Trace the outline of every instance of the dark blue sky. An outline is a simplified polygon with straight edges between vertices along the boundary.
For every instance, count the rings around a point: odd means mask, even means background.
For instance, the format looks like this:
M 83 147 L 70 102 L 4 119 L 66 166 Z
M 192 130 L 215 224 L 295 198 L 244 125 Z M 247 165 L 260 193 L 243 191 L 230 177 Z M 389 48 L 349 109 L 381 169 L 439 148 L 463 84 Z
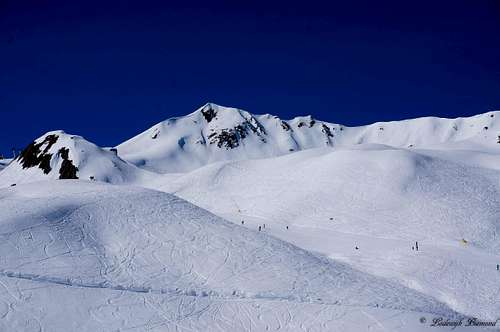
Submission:
M 59 129 L 82 135 L 100 145 L 114 145 L 169 117 L 187 114 L 207 101 L 242 108 L 254 113 L 272 113 L 284 118 L 310 114 L 319 119 L 351 125 L 431 115 L 447 117 L 466 116 L 500 108 L 500 1 L 398 1 L 261 2 L 255 1 L 201 2 L 175 1 L 56 1 L 0 0 L 0 151 L 8 154 L 12 146 L 21 147 L 48 130 Z

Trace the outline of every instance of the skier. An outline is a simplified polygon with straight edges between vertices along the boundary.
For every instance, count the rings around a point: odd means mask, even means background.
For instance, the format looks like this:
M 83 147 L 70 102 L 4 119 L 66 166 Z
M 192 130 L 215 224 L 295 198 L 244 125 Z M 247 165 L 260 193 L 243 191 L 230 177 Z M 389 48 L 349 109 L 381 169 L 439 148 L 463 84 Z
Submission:
M 359 247 L 357 246 L 354 247 L 356 248 L 354 249 L 359 250 Z
M 499 271 L 500 269 L 500 264 L 497 264 L 496 267 L 497 271 Z
M 260 225 L 258 229 L 259 229 L 260 232 L 261 230 L 261 226 Z
M 265 230 L 265 224 L 264 222 L 263 227 Z
M 289 228 L 289 226 L 286 226 L 287 231 Z
M 244 220 L 243 221 L 242 219 L 241 224 L 244 225 Z
M 416 246 L 415 244 L 416 251 L 420 250 L 418 248 L 418 241 L 416 241 Z

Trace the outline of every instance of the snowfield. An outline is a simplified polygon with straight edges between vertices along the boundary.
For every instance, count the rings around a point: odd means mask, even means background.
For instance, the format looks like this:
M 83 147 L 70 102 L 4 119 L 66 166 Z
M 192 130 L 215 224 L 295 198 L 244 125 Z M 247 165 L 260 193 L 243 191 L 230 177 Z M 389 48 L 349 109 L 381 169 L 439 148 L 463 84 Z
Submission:
M 323 258 L 270 236 L 232 224 L 172 195 L 138 188 L 66 180 L 18 186 L 1 191 L 0 209 L 4 212 L 0 226 L 1 269 L 0 280 L 3 287 L 1 298 L 4 308 L 1 322 L 5 327 L 67 329 L 64 316 L 59 315 L 60 306 L 57 295 L 64 295 L 65 310 L 75 319 L 71 323 L 74 329 L 88 319 L 83 326 L 89 330 L 98 327 L 131 329 L 145 327 L 164 329 L 175 326 L 188 329 L 194 323 L 214 329 L 253 329 L 273 326 L 294 329 L 335 326 L 339 324 L 351 324 L 345 317 L 391 314 L 392 324 L 398 325 L 405 312 L 452 317 L 456 314 L 446 306 L 427 296 L 392 282 L 357 271 L 345 264 Z M 331 316 L 322 314 L 308 324 L 308 317 L 296 312 L 298 308 L 313 312 L 322 311 L 331 312 Z M 138 314 L 130 315 L 130 307 L 138 309 Z M 367 319 L 376 326 L 376 319 Z M 231 312 L 238 317 L 227 317 Z
M 34 140 L 15 160 L 0 160 L 0 331 L 268 331 L 415 331 L 453 328 L 430 326 L 436 317 L 450 322 L 473 317 L 487 322 L 500 319 L 500 197 L 500 112 L 490 112 L 469 118 L 449 119 L 425 118 L 352 127 L 323 122 L 308 116 L 285 121 L 271 115 L 258 115 L 209 103 L 187 116 L 166 120 L 114 148 L 101 148 L 79 136 L 53 130 Z M 480 328 L 461 326 L 453 331 L 472 331 Z
M 443 301 L 455 310 L 470 315 L 494 319 L 500 310 L 500 275 L 495 268 L 499 260 L 500 180 L 498 171 L 463 165 L 419 153 L 415 150 L 403 150 L 381 146 L 364 146 L 363 148 L 336 150 L 310 150 L 278 158 L 214 164 L 184 175 L 166 177 L 164 181 L 156 181 L 150 185 L 164 191 L 171 192 L 236 223 L 244 220 L 246 228 L 257 229 L 259 225 L 266 225 L 265 232 L 301 247 L 348 263 L 361 270 L 398 281 L 402 284 Z M 418 240 L 420 248 L 418 252 L 411 249 Z

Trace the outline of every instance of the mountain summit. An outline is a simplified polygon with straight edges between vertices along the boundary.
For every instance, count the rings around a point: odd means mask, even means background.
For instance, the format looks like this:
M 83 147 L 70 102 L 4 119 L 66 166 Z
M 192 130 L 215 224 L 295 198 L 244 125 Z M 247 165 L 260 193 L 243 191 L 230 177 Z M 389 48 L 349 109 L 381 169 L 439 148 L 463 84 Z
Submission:
M 270 157 L 308 148 L 331 145 L 335 127 L 321 123 L 309 117 L 297 118 L 290 121 L 284 121 L 275 116 L 269 115 L 253 115 L 243 110 L 221 106 L 211 103 L 207 103 L 196 111 L 184 117 L 172 118 L 160 123 L 131 139 L 121 144 L 117 147 L 119 154 L 136 165 L 148 169 L 160 172 L 182 172 L 194 169 L 214 161 Z

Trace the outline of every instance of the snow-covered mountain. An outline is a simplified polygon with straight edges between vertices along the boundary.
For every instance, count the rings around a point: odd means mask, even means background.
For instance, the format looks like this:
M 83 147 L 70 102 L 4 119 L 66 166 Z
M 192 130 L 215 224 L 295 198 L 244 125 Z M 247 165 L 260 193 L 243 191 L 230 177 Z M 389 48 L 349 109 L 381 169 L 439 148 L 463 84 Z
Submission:
M 241 110 L 208 104 L 189 115 L 164 121 L 114 148 L 101 148 L 81 137 L 58 131 L 49 132 L 33 141 L 15 160 L 0 160 L 0 302 L 0 330 L 84 330 L 277 330 L 408 331 L 437 330 L 429 324 L 436 315 L 450 320 L 463 316 L 495 321 L 499 313 L 500 275 L 496 266 L 500 263 L 500 111 L 459 119 L 424 118 L 350 127 L 303 117 L 285 121 L 270 115 L 254 115 Z
M 53 131 L 47 133 L 35 140 L 24 149 L 17 158 L 10 162 L 0 174 L 0 186 L 4 186 L 50 179 L 83 179 L 114 183 L 130 183 L 148 176 L 148 172 L 140 169 L 118 157 L 114 150 L 101 148 L 79 136 L 68 134 L 62 131 Z
M 482 146 L 495 146 L 499 140 L 500 130 L 500 112 L 490 112 L 469 118 L 445 119 L 428 117 L 411 120 L 380 123 L 358 127 L 348 127 L 338 124 L 329 123 L 315 119 L 310 116 L 298 117 L 291 120 L 284 120 L 272 115 L 254 115 L 240 109 L 230 108 L 208 103 L 194 112 L 184 117 L 172 118 L 161 122 L 133 138 L 117 146 L 118 153 L 123 158 L 140 167 L 161 173 L 186 172 L 216 161 L 250 159 L 278 156 L 305 149 L 324 147 L 333 147 L 371 143 L 375 143 L 408 148 L 417 147 L 421 148 L 435 146 L 441 144 L 462 142 Z
M 66 134 L 62 131 L 49 132 L 33 141 L 8 168 L 0 164 L 0 169 L 5 167 L 7 175 L 0 176 L 0 185 L 7 185 L 2 179 L 6 177 L 19 183 L 47 178 L 82 178 L 114 183 L 124 183 L 150 176 L 150 172 L 161 173 L 184 173 L 218 161 L 256 159 L 279 156 L 307 149 L 324 147 L 333 148 L 372 143 L 404 148 L 420 148 L 454 150 L 461 149 L 486 151 L 496 151 L 500 145 L 500 112 L 489 112 L 468 118 L 446 119 L 429 117 L 410 120 L 381 123 L 358 127 L 350 127 L 324 122 L 308 116 L 285 120 L 268 114 L 254 115 L 242 110 L 209 103 L 189 115 L 165 120 L 114 148 L 101 148 L 79 136 Z

